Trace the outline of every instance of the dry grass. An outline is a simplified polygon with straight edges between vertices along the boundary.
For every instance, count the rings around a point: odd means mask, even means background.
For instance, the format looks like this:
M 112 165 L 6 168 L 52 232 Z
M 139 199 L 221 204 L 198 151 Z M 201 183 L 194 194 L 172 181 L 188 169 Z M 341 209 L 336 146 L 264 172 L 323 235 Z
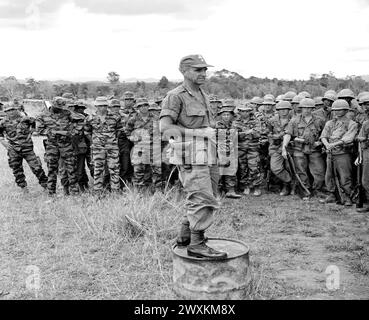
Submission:
M 100 200 L 89 194 L 78 197 L 59 197 L 52 203 L 45 203 L 47 198 L 26 165 L 27 180 L 31 191 L 29 195 L 23 196 L 14 184 L 5 153 L 2 149 L 0 155 L 1 194 L 0 229 L 0 299 L 176 299 L 171 287 L 172 268 L 171 243 L 175 237 L 177 224 L 183 214 L 183 196 L 178 189 L 170 189 L 166 193 L 146 194 L 141 195 L 134 190 L 129 190 L 121 196 L 110 195 Z M 323 206 L 314 200 L 305 203 L 294 197 L 281 198 L 271 193 L 260 198 L 246 197 L 238 201 L 224 199 L 222 209 L 217 214 L 208 235 L 218 235 L 241 240 L 249 244 L 252 274 L 248 295 L 249 299 L 319 298 L 369 298 L 368 263 L 368 221 L 367 216 L 357 214 L 352 210 L 334 206 Z M 345 289 L 332 294 L 325 289 L 324 272 L 327 266 L 336 263 L 347 277 L 343 277 Z M 27 289 L 27 266 L 36 266 L 40 271 L 41 288 L 37 293 Z M 128 225 L 125 215 L 132 217 L 144 227 L 145 232 L 139 235 Z M 36 152 L 42 157 L 43 151 L 38 136 Z

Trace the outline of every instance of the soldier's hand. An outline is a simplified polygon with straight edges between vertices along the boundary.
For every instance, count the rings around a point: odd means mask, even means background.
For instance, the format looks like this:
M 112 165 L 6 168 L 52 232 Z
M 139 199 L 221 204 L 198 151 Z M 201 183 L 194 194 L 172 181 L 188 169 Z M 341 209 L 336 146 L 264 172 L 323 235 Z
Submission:
M 325 146 L 328 151 L 332 150 L 334 147 L 334 145 L 330 143 L 327 143 Z
M 359 142 L 363 142 L 367 140 L 365 137 L 357 137 L 357 141 Z
M 287 151 L 285 147 L 282 147 L 282 155 L 284 159 L 287 159 Z
M 319 147 L 323 144 L 319 141 L 315 141 L 317 142 L 314 142 L 313 146 L 316 148 L 317 147 Z
M 359 166 L 362 162 L 362 161 L 361 157 L 357 157 L 357 158 L 354 163 L 356 165 L 354 166 Z

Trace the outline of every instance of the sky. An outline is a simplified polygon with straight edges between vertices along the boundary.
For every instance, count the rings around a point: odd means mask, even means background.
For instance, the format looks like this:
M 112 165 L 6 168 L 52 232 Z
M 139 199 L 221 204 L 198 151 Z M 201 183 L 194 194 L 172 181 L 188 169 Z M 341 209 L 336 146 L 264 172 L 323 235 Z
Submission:
M 0 76 L 14 76 L 21 80 L 32 77 L 38 80 L 55 80 L 59 79 L 76 81 L 105 80 L 108 72 L 115 71 L 120 74 L 121 80 L 129 78 L 160 78 L 164 76 L 170 79 L 182 79 L 178 67 L 181 57 L 190 54 L 201 54 L 209 64 L 214 65 L 213 71 L 225 69 L 239 73 L 245 77 L 251 76 L 288 79 L 308 79 L 311 73 L 319 74 L 331 72 L 340 77 L 369 74 L 369 0 L 189 0 L 0 0 Z

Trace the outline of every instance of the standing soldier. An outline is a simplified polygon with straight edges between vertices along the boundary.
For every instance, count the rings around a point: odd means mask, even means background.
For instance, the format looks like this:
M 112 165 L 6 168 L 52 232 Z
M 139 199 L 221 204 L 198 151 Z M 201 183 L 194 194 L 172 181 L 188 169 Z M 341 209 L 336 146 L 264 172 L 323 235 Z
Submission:
M 96 115 L 90 116 L 88 118 L 84 129 L 86 135 L 91 142 L 91 147 L 93 152 L 94 172 L 94 192 L 99 195 L 101 195 L 103 188 L 105 164 L 107 164 L 110 176 L 110 187 L 113 192 L 118 192 L 120 188 L 119 175 L 119 156 L 118 137 L 122 129 L 121 116 L 107 112 L 109 104 L 106 97 L 97 97 L 95 101 L 95 105 L 97 109 Z
M 47 111 L 40 115 L 37 119 L 39 134 L 47 136 L 47 140 L 44 141 L 48 170 L 48 183 L 47 181 L 49 195 L 53 196 L 56 192 L 57 176 L 60 158 L 63 161 L 68 178 L 69 190 L 72 194 L 77 194 L 79 191 L 76 173 L 76 159 L 72 143 L 72 132 L 75 121 L 79 119 L 79 117 L 75 118 L 70 111 L 64 109 L 65 102 L 63 98 L 59 97 L 55 97 L 53 106 Z
M 0 142 L 8 150 L 8 160 L 9 166 L 13 171 L 16 183 L 26 194 L 28 191 L 22 163 L 24 158 L 29 165 L 29 166 L 39 181 L 40 185 L 45 189 L 47 188 L 47 178 L 43 169 L 40 158 L 35 155 L 33 148 L 32 133 L 35 128 L 35 118 L 25 117 L 21 115 L 17 107 L 11 104 L 5 108 L 5 118 L 0 121 Z M 4 132 L 6 135 L 7 140 L 4 139 Z
M 184 83 L 169 92 L 163 102 L 160 118 L 161 131 L 168 137 L 173 137 L 176 143 L 172 145 L 183 151 L 179 154 L 175 153 L 171 161 L 180 166 L 180 179 L 187 194 L 186 207 L 186 215 L 183 220 L 179 236 L 177 240 L 179 245 L 188 245 L 187 250 L 188 255 L 202 258 L 223 259 L 227 257 L 227 253 L 218 251 L 206 245 L 205 231 L 213 223 L 213 212 L 220 207 L 216 198 L 219 175 L 218 167 L 209 158 L 211 146 L 215 145 L 215 129 L 211 127 L 216 121 L 211 115 L 209 99 L 201 88 L 206 79 L 206 71 L 209 66 L 201 55 L 190 55 L 181 59 L 179 69 L 184 77 Z M 195 153 L 188 161 L 186 155 L 191 154 L 189 151 L 192 146 L 196 147 Z M 203 157 L 202 162 L 196 161 Z
M 286 101 L 281 101 L 276 105 L 277 115 L 270 119 L 267 125 L 268 129 L 269 145 L 270 167 L 271 172 L 283 183 L 283 187 L 280 194 L 282 196 L 286 196 L 290 194 L 291 190 L 291 181 L 292 181 L 290 172 L 286 168 L 285 160 L 282 155 L 282 144 L 285 131 L 290 121 L 292 116 L 290 112 L 292 109 L 290 102 Z
M 354 164 L 362 164 L 362 173 L 361 182 L 363 187 L 365 191 L 367 202 L 369 199 L 369 120 L 367 119 L 363 124 L 360 131 L 357 139 L 360 144 L 361 150 L 362 158 L 359 157 Z M 369 113 L 369 93 L 365 93 L 360 96 L 359 105 L 363 108 L 368 117 Z M 369 212 L 369 206 L 357 209 L 358 212 Z
M 263 110 L 259 108 L 262 108 L 263 100 L 263 98 L 256 96 L 252 98 L 249 103 L 250 103 L 250 105 L 253 109 L 255 112 L 259 112 L 262 113 L 263 111 Z
M 364 113 L 359 106 L 355 98 L 355 96 L 352 90 L 348 89 L 342 89 L 337 95 L 337 99 L 341 99 L 346 101 L 348 104 L 350 109 L 349 110 L 346 116 L 360 124 L 362 124 L 363 120 L 364 117 L 365 119 L 365 115 Z
M 133 174 L 133 168 L 130 157 L 130 154 L 133 147 L 133 144 L 127 137 L 123 129 L 119 137 L 119 148 L 120 152 L 119 154 L 120 172 L 121 186 L 130 182 L 132 178 Z M 124 129 L 128 121 L 137 112 L 134 108 L 135 102 L 135 97 L 133 92 L 128 91 L 123 94 L 122 101 L 123 99 L 123 105 L 120 110 L 120 114 L 122 118 L 122 123 Z
M 352 192 L 352 165 L 353 143 L 358 130 L 358 124 L 347 116 L 349 109 L 349 104 L 344 99 L 339 99 L 332 104 L 333 119 L 327 122 L 321 135 L 321 139 L 327 151 L 327 168 L 325 178 L 326 187 L 330 194 L 324 201 L 326 203 L 332 203 L 336 202 L 336 197 L 335 192 L 338 190 L 341 195 L 341 200 L 345 206 L 351 206 L 352 204 L 350 197 Z M 339 179 L 334 179 L 336 175 Z M 337 181 L 339 185 L 335 185 Z
M 320 117 L 326 122 L 329 120 L 331 120 L 331 108 L 333 103 L 336 99 L 336 94 L 331 92 L 329 92 L 327 91 L 322 99 L 323 105 L 322 107 L 314 111 L 313 114 L 314 114 Z
M 225 141 L 227 146 L 225 147 L 230 146 L 232 137 L 231 130 L 233 127 L 235 104 L 233 100 L 226 100 L 221 108 L 218 113 L 221 118 L 221 120 L 216 123 L 216 128 L 218 132 L 218 139 L 219 141 L 220 129 L 224 132 L 221 136 L 226 138 L 229 141 Z M 228 172 L 228 170 L 224 170 L 224 173 L 220 175 L 219 185 L 219 189 L 225 191 L 227 198 L 233 198 L 237 199 L 242 197 L 237 194 L 235 189 L 237 180 L 236 175 L 236 170 L 232 170 L 235 172 Z M 218 149 L 220 146 L 218 143 Z
M 218 117 L 219 114 L 218 113 L 220 110 L 222 106 L 222 101 L 218 99 L 219 98 L 215 95 L 213 95 L 209 97 L 211 112 L 212 112 L 212 116 L 219 121 L 221 120 L 220 117 Z
M 301 100 L 300 105 L 302 111 L 301 115 L 294 116 L 287 126 L 282 147 L 282 154 L 285 159 L 287 159 L 287 147 L 292 138 L 293 140 L 293 157 L 295 164 L 297 173 L 301 179 L 303 184 L 309 189 L 311 185 L 309 180 L 308 169 L 313 177 L 313 184 L 311 189 L 316 192 L 320 192 L 324 184 L 325 165 L 321 151 L 321 142 L 319 141 L 320 135 L 324 127 L 324 121 L 320 118 L 312 114 L 315 104 L 314 100 L 309 98 L 305 98 Z M 308 199 L 308 197 L 304 197 L 304 201 Z
M 262 124 L 260 119 L 256 117 L 253 108 L 249 105 L 238 107 L 240 118 L 235 122 L 234 126 L 238 132 L 238 162 L 239 180 L 240 188 L 244 190 L 244 194 L 249 195 L 252 191 L 254 196 L 261 196 L 261 189 L 260 189 L 263 179 L 260 168 L 260 140 L 262 133 Z
M 159 128 L 159 124 L 157 120 L 150 116 L 149 110 L 150 106 L 148 100 L 145 98 L 138 98 L 136 102 L 136 107 L 139 112 L 128 121 L 126 128 L 128 139 L 134 143 L 131 160 L 134 170 L 133 184 L 140 190 L 149 185 L 149 179 L 148 179 L 150 168 L 152 173 L 152 182 L 154 187 L 158 188 L 162 188 L 161 163 L 161 144 Z

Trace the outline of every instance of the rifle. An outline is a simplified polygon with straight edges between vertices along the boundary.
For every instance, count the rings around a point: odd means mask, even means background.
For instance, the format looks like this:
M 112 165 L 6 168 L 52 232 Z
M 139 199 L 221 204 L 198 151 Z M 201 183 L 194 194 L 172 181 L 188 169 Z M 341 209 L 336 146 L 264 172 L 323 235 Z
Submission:
M 362 160 L 363 162 L 362 151 L 361 142 L 359 142 L 358 145 L 359 157 L 357 162 L 355 163 L 357 167 L 357 183 L 351 196 L 352 200 L 357 203 L 356 204 L 356 208 L 363 208 L 365 193 L 364 189 L 362 185 L 362 177 L 363 171 Z
M 332 150 L 326 150 L 331 163 L 331 172 L 334 178 L 335 184 L 335 192 L 338 197 L 340 204 L 343 204 L 345 199 L 345 193 L 341 186 L 339 181 L 334 163 L 332 152 Z
M 306 186 L 305 186 L 297 172 L 296 169 L 293 158 L 292 157 L 288 151 L 287 154 L 287 162 L 289 167 L 289 171 L 291 172 L 296 179 L 299 185 L 306 195 L 306 196 L 310 196 L 311 194 L 311 193 Z

